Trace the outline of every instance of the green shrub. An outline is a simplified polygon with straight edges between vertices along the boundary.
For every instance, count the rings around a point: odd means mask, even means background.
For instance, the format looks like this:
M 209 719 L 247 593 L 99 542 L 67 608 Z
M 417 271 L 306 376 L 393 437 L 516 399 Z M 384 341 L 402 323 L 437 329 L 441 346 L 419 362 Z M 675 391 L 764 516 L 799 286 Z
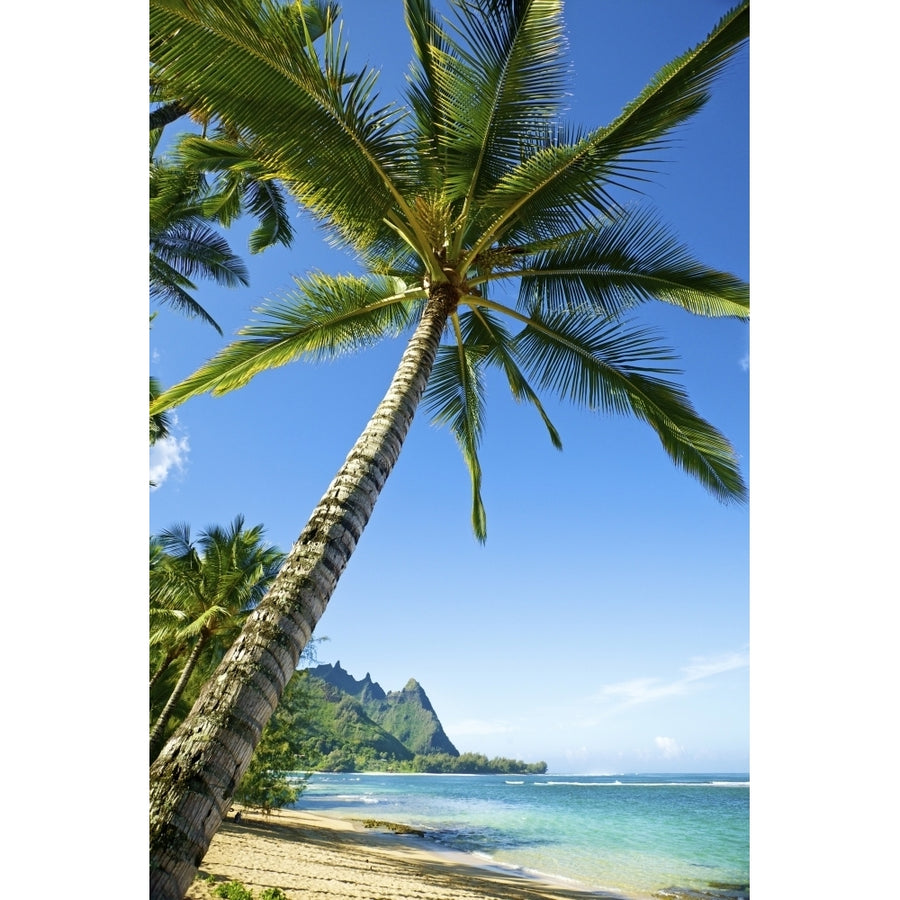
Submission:
M 280 888 L 274 887 L 264 889 L 260 896 L 260 900 L 288 900 L 287 896 Z
M 227 900 L 253 900 L 253 893 L 244 884 L 238 881 L 231 881 L 219 885 L 214 892 L 216 896 L 224 898 Z

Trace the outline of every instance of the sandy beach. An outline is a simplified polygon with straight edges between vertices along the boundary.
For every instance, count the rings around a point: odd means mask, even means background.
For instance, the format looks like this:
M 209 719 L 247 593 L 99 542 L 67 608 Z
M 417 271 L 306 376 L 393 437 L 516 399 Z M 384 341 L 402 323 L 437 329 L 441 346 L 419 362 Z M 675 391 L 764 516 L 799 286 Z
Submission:
M 269 887 L 280 888 L 290 900 L 482 900 L 580 900 L 617 895 L 583 891 L 467 863 L 465 856 L 432 851 L 422 837 L 392 834 L 387 828 L 370 829 L 358 822 L 298 811 L 281 810 L 268 817 L 246 813 L 239 824 L 230 817 L 223 823 L 201 865 L 198 876 L 186 894 L 187 900 L 211 900 L 216 884 L 237 879 L 257 895 Z M 214 876 L 214 884 L 206 881 L 207 876 Z

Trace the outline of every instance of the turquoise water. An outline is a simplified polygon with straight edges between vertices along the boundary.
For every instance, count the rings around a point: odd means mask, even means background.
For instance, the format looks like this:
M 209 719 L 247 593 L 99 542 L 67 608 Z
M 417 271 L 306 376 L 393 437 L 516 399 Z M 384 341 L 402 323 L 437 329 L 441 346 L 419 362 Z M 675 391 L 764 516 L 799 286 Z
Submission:
M 749 777 L 745 774 L 573 776 L 554 775 L 500 776 L 315 774 L 295 807 L 350 818 L 376 818 L 422 828 L 435 845 L 476 855 L 473 861 L 564 880 L 587 889 L 613 891 L 632 898 L 646 896 L 740 898 L 749 897 Z

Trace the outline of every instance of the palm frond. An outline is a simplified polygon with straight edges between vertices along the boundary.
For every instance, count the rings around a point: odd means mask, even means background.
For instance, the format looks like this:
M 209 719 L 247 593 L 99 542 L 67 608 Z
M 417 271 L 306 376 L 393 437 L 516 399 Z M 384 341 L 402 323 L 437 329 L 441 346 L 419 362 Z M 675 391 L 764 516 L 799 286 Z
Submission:
M 407 142 L 392 132 L 402 112 L 392 105 L 376 107 L 376 72 L 366 69 L 353 75 L 347 69 L 347 45 L 338 29 L 330 28 L 323 37 L 319 54 L 302 9 L 289 16 L 279 4 L 266 0 L 252 5 L 240 0 L 151 0 L 151 61 L 170 89 L 192 108 L 216 117 L 257 148 L 259 161 L 266 175 L 283 179 L 299 202 L 329 222 L 347 242 L 364 245 L 394 204 L 406 208 L 402 198 L 405 168 L 410 152 Z
M 465 196 L 467 209 L 510 168 L 521 160 L 521 142 L 533 131 L 554 122 L 560 110 L 569 69 L 565 53 L 561 0 L 469 0 L 454 4 L 455 19 L 447 43 L 450 52 L 441 56 L 441 64 L 434 74 L 443 100 L 441 111 L 447 117 L 443 138 L 446 165 L 444 175 L 448 196 Z
M 221 328 L 204 307 L 187 291 L 196 289 L 195 285 L 189 280 L 185 278 L 173 267 L 151 253 L 149 264 L 150 286 L 150 297 L 160 303 L 168 305 L 191 318 L 199 318 L 211 325 L 221 335 Z
M 446 145 L 446 130 L 452 120 L 447 111 L 448 98 L 443 96 L 438 75 L 441 63 L 447 52 L 446 41 L 441 25 L 430 0 L 404 0 L 405 21 L 412 40 L 414 56 L 408 77 L 409 86 L 407 94 L 413 118 L 422 170 L 422 182 L 432 188 L 439 188 L 442 184 L 444 164 L 442 147 Z
M 176 523 L 156 535 L 155 539 L 162 551 L 169 556 L 179 558 L 194 558 L 198 555 L 191 537 L 191 531 L 189 523 Z
M 733 449 L 724 436 L 696 414 L 684 390 L 661 376 L 678 372 L 666 364 L 674 358 L 672 352 L 656 344 L 651 332 L 645 329 L 635 329 L 618 322 L 606 323 L 589 314 L 567 313 L 533 317 L 529 325 L 515 338 L 517 356 L 544 388 L 555 391 L 558 395 L 588 409 L 634 416 L 650 425 L 656 432 L 666 452 L 677 466 L 697 478 L 704 487 L 721 501 L 744 501 L 746 490 Z
M 595 221 L 585 228 L 539 245 L 537 251 L 529 255 L 527 246 L 515 258 L 520 268 L 487 276 L 487 280 L 520 276 L 519 306 L 523 309 L 537 308 L 552 311 L 590 307 L 608 317 L 614 317 L 639 304 L 656 299 L 678 306 L 695 314 L 707 316 L 747 318 L 749 314 L 749 286 L 735 276 L 703 266 L 651 210 L 631 210 L 611 221 Z
M 744 2 L 726 14 L 703 42 L 663 67 L 643 90 L 609 126 L 599 128 L 571 143 L 549 135 L 543 148 L 525 159 L 478 202 L 498 212 L 473 247 L 471 258 L 495 241 L 500 240 L 516 222 L 527 222 L 531 235 L 549 234 L 564 221 L 574 231 L 594 215 L 608 216 L 617 208 L 610 204 L 609 185 L 635 179 L 636 158 L 646 160 L 648 152 L 658 148 L 663 138 L 699 111 L 708 101 L 712 82 L 749 36 L 749 2 Z M 572 216 L 565 219 L 564 197 L 571 199 Z
M 258 219 L 260 224 L 249 235 L 249 246 L 251 253 L 258 253 L 276 244 L 288 246 L 292 243 L 294 232 L 287 210 L 286 198 L 275 181 L 268 179 L 260 179 L 250 178 L 244 186 L 246 212 Z
M 484 429 L 484 390 L 483 371 L 484 349 L 467 340 L 462 331 L 461 320 L 469 319 L 469 315 L 453 316 L 456 339 L 455 344 L 441 346 L 438 350 L 423 402 L 432 415 L 434 424 L 449 427 L 459 446 L 469 473 L 472 487 L 472 524 L 476 538 L 482 542 L 486 539 L 486 516 L 481 493 L 482 471 L 477 451 Z
M 249 284 L 249 274 L 243 261 L 232 252 L 225 238 L 204 223 L 195 221 L 183 221 L 159 234 L 151 236 L 151 252 L 160 260 L 171 265 L 177 265 L 180 273 L 187 279 L 200 275 L 225 286 L 232 287 Z
M 502 321 L 487 308 L 475 305 L 472 309 L 468 330 L 469 340 L 480 346 L 485 348 L 485 364 L 498 367 L 505 375 L 513 398 L 518 402 L 525 402 L 534 406 L 547 429 L 552 444 L 557 450 L 562 450 L 562 442 L 559 434 L 546 412 L 539 397 L 526 379 L 515 358 L 513 347 L 513 337 Z
M 387 336 L 395 336 L 407 328 L 417 307 L 415 301 L 425 297 L 421 289 L 407 289 L 403 281 L 385 276 L 331 276 L 316 274 L 304 280 L 295 279 L 296 290 L 255 311 L 261 318 L 239 330 L 239 339 L 226 347 L 191 376 L 167 390 L 151 407 L 151 414 L 173 407 L 196 395 L 208 392 L 221 395 L 244 385 L 258 374 L 302 358 L 321 360 L 373 344 Z
M 531 143 L 531 151 L 517 166 L 509 171 L 478 203 L 481 210 L 477 224 L 481 238 L 475 230 L 476 222 L 468 229 L 478 253 L 493 242 L 518 243 L 544 239 L 563 232 L 579 230 L 598 217 L 612 218 L 622 210 L 612 191 L 619 183 L 618 177 L 624 168 L 615 158 L 607 159 L 594 152 L 593 135 L 584 133 L 581 129 L 557 127 L 548 129 Z
M 709 100 L 713 82 L 749 37 L 749 0 L 745 0 L 724 15 L 705 40 L 661 68 L 638 96 L 625 107 L 619 117 L 596 137 L 605 154 L 619 155 L 652 143 L 696 114 Z
M 249 236 L 250 252 L 257 253 L 277 243 L 287 246 L 292 242 L 294 233 L 288 213 L 285 193 L 276 181 L 266 176 L 258 162 L 256 148 L 224 137 L 208 139 L 193 135 L 184 136 L 170 155 L 177 165 L 189 171 L 218 174 L 217 181 L 203 198 L 201 207 L 203 214 L 214 219 L 224 226 L 228 226 L 244 212 L 258 219 L 259 223 Z

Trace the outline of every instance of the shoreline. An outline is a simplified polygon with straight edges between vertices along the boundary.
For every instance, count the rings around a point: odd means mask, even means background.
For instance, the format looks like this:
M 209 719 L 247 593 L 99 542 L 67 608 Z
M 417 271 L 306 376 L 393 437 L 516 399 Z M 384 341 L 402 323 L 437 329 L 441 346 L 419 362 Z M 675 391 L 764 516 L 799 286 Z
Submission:
M 366 828 L 360 821 L 298 810 L 275 810 L 270 817 L 242 810 L 242 821 L 238 823 L 230 817 L 223 822 L 199 868 L 198 875 L 186 893 L 185 900 L 212 900 L 215 885 L 232 880 L 240 881 L 257 896 L 267 888 L 280 888 L 290 900 L 482 900 L 634 900 L 624 895 L 575 887 L 488 863 L 481 864 L 468 854 L 429 846 L 418 836 L 394 833 L 388 828 Z M 211 875 L 214 883 L 204 880 Z

